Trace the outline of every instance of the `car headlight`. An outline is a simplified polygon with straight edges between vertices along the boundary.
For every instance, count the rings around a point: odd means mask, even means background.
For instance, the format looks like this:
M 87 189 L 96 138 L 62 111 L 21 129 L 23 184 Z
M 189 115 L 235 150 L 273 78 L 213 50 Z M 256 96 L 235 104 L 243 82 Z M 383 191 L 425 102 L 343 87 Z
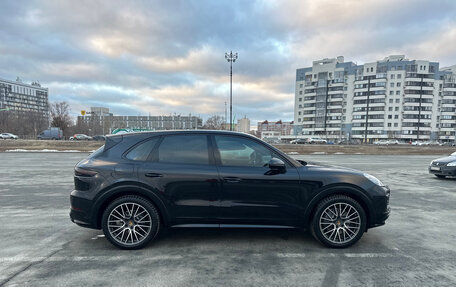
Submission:
M 455 161 L 448 163 L 447 166 L 452 166 L 450 167 L 455 166 L 456 166 L 456 161 Z
M 431 165 L 435 162 L 433 161 L 431 161 L 430 164 Z
M 379 179 L 369 174 L 365 173 L 363 173 L 364 176 L 376 185 L 381 186 L 385 186 Z

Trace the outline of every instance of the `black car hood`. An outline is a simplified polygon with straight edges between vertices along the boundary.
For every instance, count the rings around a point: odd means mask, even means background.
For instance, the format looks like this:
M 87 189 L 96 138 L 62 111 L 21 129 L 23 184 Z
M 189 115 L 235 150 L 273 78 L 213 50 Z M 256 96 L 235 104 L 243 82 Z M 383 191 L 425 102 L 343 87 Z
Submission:
M 343 172 L 355 174 L 364 174 L 361 171 L 354 169 L 341 166 L 337 166 L 319 163 L 317 162 L 308 162 L 307 165 L 308 168 L 322 170 L 339 172 Z
M 449 157 L 445 157 L 433 160 L 433 162 L 437 162 L 446 164 L 450 162 L 456 161 L 456 156 L 447 156 Z

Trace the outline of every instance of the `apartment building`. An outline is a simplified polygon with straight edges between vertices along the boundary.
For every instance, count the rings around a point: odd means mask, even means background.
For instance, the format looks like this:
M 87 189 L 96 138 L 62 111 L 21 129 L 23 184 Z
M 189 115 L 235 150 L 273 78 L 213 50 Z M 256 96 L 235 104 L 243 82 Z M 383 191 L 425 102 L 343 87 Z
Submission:
M 293 121 L 291 122 L 283 122 L 282 120 L 276 121 L 268 121 L 266 120 L 262 122 L 258 122 L 257 127 L 257 136 L 261 138 L 273 137 L 288 136 L 293 134 Z
M 189 115 L 185 116 L 181 115 L 157 116 L 121 116 L 110 113 L 108 108 L 102 107 L 92 107 L 90 113 L 84 116 L 78 116 L 78 123 L 88 125 L 96 134 L 95 130 L 99 133 L 107 133 L 117 129 L 149 130 L 160 130 L 183 129 L 197 129 L 202 127 L 202 120 L 200 117 Z
M 30 113 L 34 112 L 41 115 L 46 118 L 47 118 L 49 114 L 48 93 L 48 89 L 41 86 L 37 81 L 30 84 L 23 83 L 19 76 L 16 81 L 12 81 L 4 79 L 0 79 L 0 109 L 13 111 Z
M 330 138 L 337 138 L 341 137 L 343 133 L 350 130 L 352 109 L 351 106 L 353 94 L 353 83 L 356 66 L 353 62 L 344 62 L 344 57 L 340 57 L 332 59 L 325 59 L 313 62 L 312 67 L 297 70 L 296 79 L 295 114 L 294 120 L 295 128 L 295 134 L 300 135 L 313 135 L 324 136 Z
M 393 55 L 379 61 L 357 65 L 352 62 L 344 63 L 342 57 L 314 61 L 312 67 L 297 70 L 295 105 L 295 135 L 316 135 L 332 139 L 348 137 L 370 142 L 380 139 L 398 139 L 407 141 L 420 140 L 454 140 L 454 132 L 456 127 L 454 78 L 455 66 L 439 71 L 439 63 L 420 60 L 407 60 L 404 55 Z
M 237 124 L 236 130 L 239 132 L 248 133 L 250 133 L 250 119 L 249 119 L 245 117 L 244 118 L 238 119 Z

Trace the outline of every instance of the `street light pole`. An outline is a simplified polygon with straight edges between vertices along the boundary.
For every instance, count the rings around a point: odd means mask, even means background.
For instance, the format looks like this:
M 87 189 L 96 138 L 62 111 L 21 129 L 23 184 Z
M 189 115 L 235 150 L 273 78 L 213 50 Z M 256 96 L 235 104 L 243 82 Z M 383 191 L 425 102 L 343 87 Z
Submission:
M 232 63 L 234 63 L 238 57 L 238 54 L 236 53 L 233 54 L 231 50 L 230 53 L 225 53 L 225 57 L 226 59 L 230 64 L 230 131 L 234 130 L 233 129 L 232 114 Z

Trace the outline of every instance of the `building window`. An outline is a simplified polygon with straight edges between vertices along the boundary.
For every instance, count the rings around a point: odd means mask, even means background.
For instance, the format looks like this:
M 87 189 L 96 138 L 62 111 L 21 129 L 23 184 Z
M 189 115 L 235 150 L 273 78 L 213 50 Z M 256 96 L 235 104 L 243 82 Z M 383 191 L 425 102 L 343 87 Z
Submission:
M 390 83 L 390 87 L 394 87 L 394 83 Z
M 371 72 L 373 72 L 373 67 L 371 67 Z
M 395 111 L 399 111 L 399 107 L 395 107 Z
M 396 91 L 396 95 L 400 95 L 400 91 Z
M 388 127 L 391 127 L 391 123 L 388 123 Z
M 394 91 L 390 91 L 389 94 L 390 95 L 394 95 Z
M 389 107 L 389 111 L 392 111 L 392 107 Z
M 299 98 L 299 102 L 302 102 L 302 98 Z
M 302 95 L 302 91 L 299 91 L 299 95 Z
M 390 77 L 390 79 L 395 79 L 395 75 L 393 74 L 391 74 Z
M 396 103 L 400 103 L 400 99 L 396 99 Z
M 395 114 L 394 119 L 398 119 L 398 115 L 396 115 Z
M 401 74 L 397 74 L 397 79 L 401 79 Z
M 392 119 L 392 115 L 388 115 L 388 119 Z
M 398 127 L 398 123 L 394 123 L 394 127 Z
M 304 87 L 303 86 L 303 84 L 300 84 L 300 88 Z
M 389 99 L 389 103 L 393 103 L 393 99 Z
M 398 87 L 402 86 L 401 85 L 401 83 L 399 82 L 395 85 Z

